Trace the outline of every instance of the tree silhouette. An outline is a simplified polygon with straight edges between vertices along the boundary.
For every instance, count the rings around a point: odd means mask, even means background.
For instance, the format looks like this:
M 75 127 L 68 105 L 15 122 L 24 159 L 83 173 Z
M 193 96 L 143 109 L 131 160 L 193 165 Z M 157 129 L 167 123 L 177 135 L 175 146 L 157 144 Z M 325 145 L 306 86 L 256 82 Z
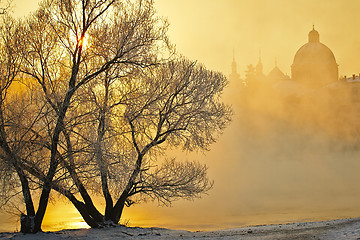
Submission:
M 9 59 L 16 55 L 19 62 L 8 62 L 14 71 L 11 76 L 24 84 L 26 90 L 17 98 L 18 106 L 13 102 L 6 105 L 7 111 L 3 118 L 12 124 L 2 124 L 0 149 L 4 152 L 1 163 L 5 173 L 4 180 L 18 178 L 21 184 L 27 212 L 22 217 L 22 232 L 37 233 L 40 229 L 52 189 L 66 197 L 76 208 L 89 226 L 95 228 L 118 224 L 125 206 L 129 206 L 136 200 L 152 199 L 167 204 L 179 198 L 194 199 L 210 189 L 212 185 L 206 174 L 207 167 L 196 162 L 180 162 L 173 159 L 160 162 L 159 158 L 167 147 L 181 147 L 190 151 L 197 149 L 207 150 L 230 120 L 231 110 L 221 102 L 221 94 L 228 81 L 222 74 L 210 71 L 201 65 L 174 54 L 166 35 L 167 22 L 156 16 L 152 0 L 117 1 L 113 0 L 44 0 L 36 12 L 18 23 L 16 32 L 10 39 L 18 41 L 12 44 L 14 50 L 7 55 Z M 106 199 L 105 215 L 95 207 L 92 197 L 100 194 Z M 37 209 L 31 197 L 32 191 L 39 192 L 40 196 Z M 9 142 L 15 146 L 7 149 Z

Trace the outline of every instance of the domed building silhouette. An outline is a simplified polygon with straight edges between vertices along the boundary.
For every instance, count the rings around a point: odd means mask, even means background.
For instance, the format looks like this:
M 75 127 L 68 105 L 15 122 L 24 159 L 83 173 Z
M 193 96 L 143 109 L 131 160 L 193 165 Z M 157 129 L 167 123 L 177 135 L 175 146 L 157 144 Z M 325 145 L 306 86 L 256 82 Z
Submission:
M 309 41 L 298 50 L 295 55 L 293 63 L 291 67 L 291 78 L 296 82 L 302 85 L 307 88 L 319 88 L 325 86 L 338 80 L 338 65 L 336 62 L 335 57 L 333 53 L 326 45 L 322 44 L 319 40 L 319 34 L 314 28 L 309 32 L 308 39 Z

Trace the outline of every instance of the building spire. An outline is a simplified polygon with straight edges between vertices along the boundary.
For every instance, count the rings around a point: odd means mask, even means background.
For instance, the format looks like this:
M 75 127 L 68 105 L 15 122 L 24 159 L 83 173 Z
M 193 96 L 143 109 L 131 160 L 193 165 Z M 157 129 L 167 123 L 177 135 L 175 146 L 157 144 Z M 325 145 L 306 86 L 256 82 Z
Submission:
M 232 71 L 230 75 L 230 79 L 235 81 L 239 81 L 240 77 L 240 76 L 237 72 L 237 64 L 235 60 L 235 50 L 233 47 L 233 59 L 231 67 L 232 67 Z
M 256 66 L 256 73 L 259 75 L 263 75 L 263 66 L 261 60 L 261 48 L 259 51 L 259 60 Z
M 237 65 L 235 59 L 235 50 L 233 47 L 233 55 L 232 70 L 232 74 L 237 74 Z

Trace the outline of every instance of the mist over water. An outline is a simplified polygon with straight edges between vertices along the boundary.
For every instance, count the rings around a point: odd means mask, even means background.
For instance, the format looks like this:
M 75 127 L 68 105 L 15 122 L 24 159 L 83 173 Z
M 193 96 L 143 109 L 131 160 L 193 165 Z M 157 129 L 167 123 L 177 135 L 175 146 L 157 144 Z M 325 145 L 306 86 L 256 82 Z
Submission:
M 152 227 L 163 227 L 175 229 L 200 230 L 211 230 L 252 225 L 325 220 L 360 216 L 360 190 L 358 186 L 360 179 L 359 168 L 360 170 L 359 127 L 356 123 L 358 118 L 358 102 L 351 99 L 350 88 L 336 88 L 336 92 L 328 90 L 314 94 L 307 93 L 297 98 L 280 97 L 268 87 L 261 87 L 245 92 L 236 87 L 236 83 L 231 83 L 224 97 L 225 101 L 232 104 L 234 112 L 233 121 L 207 153 L 185 153 L 179 150 L 168 152 L 167 157 L 175 157 L 180 160 L 197 160 L 208 165 L 210 178 L 215 181 L 214 187 L 203 198 L 192 201 L 177 201 L 170 207 L 162 207 L 155 203 L 138 204 L 125 209 L 123 221 L 131 226 Z M 63 228 L 85 227 L 72 205 L 59 201 L 48 210 L 44 224 L 43 230 L 59 230 Z M 15 230 L 12 224 L 11 229 Z
M 233 121 L 207 153 L 185 153 L 179 150 L 168 152 L 167 157 L 175 157 L 180 160 L 197 160 L 208 165 L 210 177 L 215 181 L 214 188 L 201 198 L 193 201 L 177 201 L 170 207 L 162 207 L 155 203 L 144 203 L 125 209 L 123 221 L 132 226 L 151 227 L 155 226 L 176 229 L 199 230 L 209 230 L 241 227 L 239 226 L 307 221 L 316 221 L 360 216 L 360 190 L 358 186 L 360 179 L 360 163 L 359 158 L 360 154 L 357 118 L 358 102 L 350 101 L 352 88 L 340 88 L 318 91 L 314 94 L 308 92 L 297 98 L 282 97 L 267 86 L 258 86 L 247 92 L 240 89 L 236 83 L 231 83 L 224 96 L 224 100 L 232 105 L 234 112 Z
M 176 154 L 178 159 L 198 159 L 208 165 L 211 178 L 215 180 L 214 187 L 207 196 L 193 202 L 177 202 L 170 208 L 151 208 L 145 211 L 146 206 L 138 206 L 127 210 L 131 221 L 131 214 L 141 210 L 146 213 L 148 220 L 141 223 L 147 226 L 160 226 L 180 229 L 203 230 L 238 227 L 248 225 L 325 220 L 350 217 L 358 217 L 360 213 L 360 192 L 358 185 L 360 178 L 358 172 L 360 167 L 358 142 L 359 138 L 355 119 L 359 119 L 356 112 L 357 102 L 349 101 L 349 91 L 336 88 L 336 92 L 328 90 L 314 94 L 308 93 L 296 99 L 286 98 L 279 98 L 267 88 L 248 93 L 244 99 L 240 90 L 231 86 L 225 97 L 233 106 L 235 114 L 232 123 L 214 146 L 211 151 L 204 154 Z M 347 111 L 339 111 L 344 107 Z M 132 223 L 136 226 L 136 218 Z M 312 103 L 308 103 L 310 97 Z

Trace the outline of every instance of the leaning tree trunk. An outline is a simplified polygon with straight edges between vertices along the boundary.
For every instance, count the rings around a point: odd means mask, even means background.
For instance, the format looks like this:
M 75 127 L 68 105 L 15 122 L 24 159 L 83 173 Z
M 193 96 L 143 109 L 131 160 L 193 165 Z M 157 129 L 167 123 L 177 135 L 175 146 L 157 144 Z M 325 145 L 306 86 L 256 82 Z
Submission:
M 100 225 L 96 216 L 94 217 L 91 213 L 91 209 L 89 212 L 89 210 L 85 204 L 77 200 L 74 195 L 67 191 L 63 192 L 63 193 L 72 203 L 78 211 L 86 223 L 92 228 L 98 228 L 102 225 L 101 224 Z
M 92 200 L 86 189 L 80 179 L 76 171 L 76 169 L 73 154 L 72 144 L 71 142 L 69 133 L 65 130 L 63 132 L 64 134 L 68 149 L 68 153 L 69 162 L 67 163 L 62 157 L 60 153 L 58 153 L 58 156 L 61 161 L 61 162 L 68 171 L 83 200 L 88 213 L 89 213 L 94 220 L 96 222 L 101 225 L 103 225 L 104 219 L 103 215 L 98 211 L 94 205 Z M 76 207 L 75 203 L 70 199 L 74 196 L 69 196 L 62 191 L 58 191 L 63 194 L 71 201 L 81 214 L 81 208 Z M 87 225 L 91 226 L 90 224 Z
M 116 224 L 120 223 L 119 222 L 125 206 L 126 201 L 129 196 L 132 189 L 135 184 L 135 181 L 139 174 L 141 170 L 142 161 L 143 159 L 144 153 L 138 151 L 138 157 L 136 162 L 134 171 L 130 177 L 128 182 L 123 192 L 118 200 L 112 210 L 111 217 L 111 221 L 112 221 Z

